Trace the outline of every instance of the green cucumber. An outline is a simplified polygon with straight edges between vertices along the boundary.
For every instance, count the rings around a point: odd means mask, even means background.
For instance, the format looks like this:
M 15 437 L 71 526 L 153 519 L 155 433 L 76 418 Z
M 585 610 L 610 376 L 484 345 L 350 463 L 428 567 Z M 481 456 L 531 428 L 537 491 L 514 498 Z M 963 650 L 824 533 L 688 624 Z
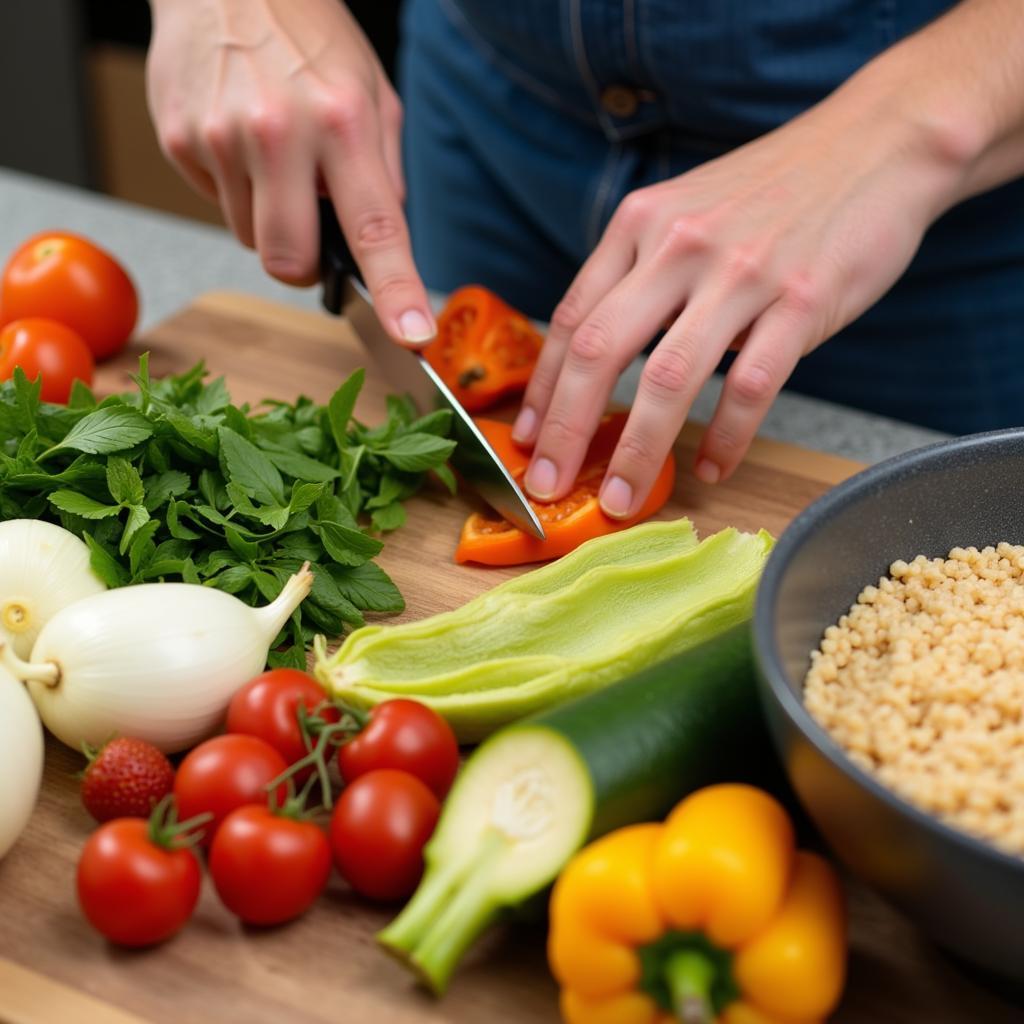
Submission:
M 712 782 L 749 777 L 751 768 L 769 757 L 755 686 L 748 622 L 613 685 L 507 727 L 490 738 L 467 761 L 445 805 L 438 827 L 425 852 L 426 872 L 418 890 L 400 915 L 377 937 L 383 946 L 407 963 L 436 994 L 443 992 L 462 954 L 502 911 L 519 905 L 548 886 L 569 859 L 588 840 L 625 824 L 661 818 L 684 794 Z

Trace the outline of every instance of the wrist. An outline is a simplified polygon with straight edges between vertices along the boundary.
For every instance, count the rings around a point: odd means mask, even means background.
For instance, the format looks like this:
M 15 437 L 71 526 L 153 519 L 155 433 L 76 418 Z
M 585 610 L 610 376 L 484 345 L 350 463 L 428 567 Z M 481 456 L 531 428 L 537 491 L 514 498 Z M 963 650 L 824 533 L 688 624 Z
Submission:
M 921 201 L 933 220 L 972 193 L 972 183 L 976 169 L 994 140 L 983 119 L 971 107 L 957 81 L 933 73 L 908 41 L 879 56 L 849 79 L 834 95 L 837 104 L 846 107 L 862 129 L 862 136 L 875 140 L 886 160 L 911 177 L 914 198 Z

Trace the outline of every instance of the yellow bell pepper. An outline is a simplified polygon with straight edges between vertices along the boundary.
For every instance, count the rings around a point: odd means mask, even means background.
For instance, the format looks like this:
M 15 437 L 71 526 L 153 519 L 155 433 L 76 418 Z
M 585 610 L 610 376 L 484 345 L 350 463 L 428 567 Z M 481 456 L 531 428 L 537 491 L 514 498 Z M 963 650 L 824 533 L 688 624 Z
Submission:
M 548 952 L 551 968 L 561 987 L 562 1018 L 569 1024 L 813 1024 L 824 1020 L 838 1002 L 846 974 L 845 908 L 837 875 L 820 856 L 796 850 L 792 826 L 783 808 L 764 791 L 737 783 L 703 788 L 682 801 L 663 824 L 635 825 L 615 831 L 582 850 L 565 868 L 552 893 Z

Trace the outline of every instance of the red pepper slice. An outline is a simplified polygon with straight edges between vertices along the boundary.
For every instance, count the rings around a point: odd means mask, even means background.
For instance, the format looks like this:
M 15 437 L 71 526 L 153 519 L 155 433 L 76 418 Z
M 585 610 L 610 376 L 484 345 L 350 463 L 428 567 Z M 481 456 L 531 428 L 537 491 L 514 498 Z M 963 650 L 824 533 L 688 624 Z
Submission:
M 609 462 L 626 422 L 627 412 L 616 412 L 604 416 L 592 441 L 573 489 L 561 501 L 549 503 L 530 502 L 544 526 L 546 537 L 542 542 L 492 514 L 473 513 L 466 519 L 455 554 L 456 562 L 506 566 L 553 559 L 568 553 L 586 540 L 627 528 L 651 516 L 665 504 L 672 492 L 675 480 L 675 459 L 671 452 L 662 467 L 649 495 L 636 516 L 626 520 L 613 519 L 604 513 L 598 502 L 598 492 Z M 476 422 L 496 453 L 517 480 L 521 480 L 529 463 L 529 453 L 512 441 L 510 424 L 479 418 Z
M 524 390 L 536 363 L 543 339 L 530 320 L 485 288 L 473 285 L 460 288 L 452 294 L 438 318 L 438 336 L 422 353 L 468 411 L 478 412 L 492 405 L 502 396 Z

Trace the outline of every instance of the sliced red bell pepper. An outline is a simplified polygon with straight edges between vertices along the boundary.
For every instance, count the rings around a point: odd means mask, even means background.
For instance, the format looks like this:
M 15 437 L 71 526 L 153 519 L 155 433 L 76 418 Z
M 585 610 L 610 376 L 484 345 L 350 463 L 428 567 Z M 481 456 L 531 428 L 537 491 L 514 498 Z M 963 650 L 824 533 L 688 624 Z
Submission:
M 456 563 L 472 562 L 489 565 L 512 565 L 554 559 L 568 553 L 587 540 L 632 526 L 656 513 L 668 500 L 675 483 L 675 459 L 671 452 L 662 467 L 648 497 L 637 514 L 626 521 L 605 515 L 599 504 L 598 493 L 610 460 L 626 422 L 627 412 L 617 412 L 605 415 L 596 431 L 573 489 L 560 501 L 550 503 L 530 502 L 545 529 L 545 540 L 538 540 L 493 514 L 474 513 L 466 519 L 455 554 Z M 479 418 L 475 421 L 513 477 L 521 481 L 529 462 L 529 453 L 512 441 L 510 424 Z
M 478 286 L 466 286 L 453 293 L 438 318 L 438 336 L 422 353 L 468 411 L 475 412 L 485 409 L 506 395 L 524 390 L 536 363 L 543 339 L 530 320 L 485 288 Z

